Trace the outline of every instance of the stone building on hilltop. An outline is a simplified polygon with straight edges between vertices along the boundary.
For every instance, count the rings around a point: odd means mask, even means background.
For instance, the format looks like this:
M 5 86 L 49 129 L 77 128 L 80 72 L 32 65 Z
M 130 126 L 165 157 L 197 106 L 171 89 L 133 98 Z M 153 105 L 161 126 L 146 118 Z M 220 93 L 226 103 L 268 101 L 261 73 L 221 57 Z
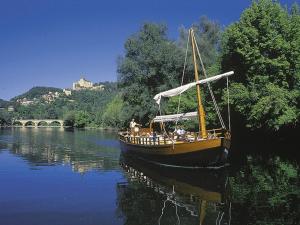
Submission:
M 78 81 L 73 83 L 73 90 L 89 89 L 93 88 L 93 83 L 89 81 L 84 78 L 82 78 Z
M 100 84 L 101 85 L 95 84 L 93 84 L 93 83 L 89 81 L 84 78 L 82 78 L 78 81 L 73 83 L 73 85 L 72 89 L 76 91 L 77 90 L 87 89 L 92 90 L 96 90 L 100 91 L 104 90 L 104 85 Z

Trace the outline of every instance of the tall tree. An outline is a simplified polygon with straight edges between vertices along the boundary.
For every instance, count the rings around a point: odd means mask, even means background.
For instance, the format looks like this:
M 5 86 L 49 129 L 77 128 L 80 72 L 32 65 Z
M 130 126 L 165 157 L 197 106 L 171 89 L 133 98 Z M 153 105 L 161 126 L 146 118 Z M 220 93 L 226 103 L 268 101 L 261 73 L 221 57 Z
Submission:
M 120 87 L 122 88 L 122 95 L 124 102 L 124 109 L 127 121 L 132 117 L 138 118 L 140 122 L 145 123 L 153 116 L 157 113 L 158 109 L 152 98 L 157 93 L 175 86 L 179 84 L 180 77 L 183 65 L 183 52 L 176 44 L 167 38 L 167 30 L 166 26 L 157 24 L 147 23 L 141 27 L 139 32 L 131 36 L 125 43 L 125 53 L 124 57 L 120 58 L 118 66 L 119 80 Z
M 232 103 L 234 104 L 234 108 L 243 116 L 249 127 L 276 130 L 285 127 L 294 126 L 299 119 L 300 93 L 300 18 L 298 6 L 294 5 L 290 13 L 276 1 L 268 0 L 259 0 L 253 2 L 251 6 L 243 12 L 239 21 L 233 24 L 227 28 L 223 36 L 222 71 L 234 70 L 236 74 L 233 76 L 234 82 L 231 86 Z
M 107 106 L 102 116 L 102 125 L 105 127 L 112 127 L 116 128 L 118 127 L 122 127 L 123 123 L 122 120 L 123 116 L 122 111 L 123 103 L 122 98 L 118 95 L 116 95 L 116 96 Z
M 218 22 L 211 20 L 205 16 L 201 16 L 199 20 L 192 25 L 200 52 L 205 68 L 209 71 L 209 75 L 213 75 L 219 71 L 215 70 L 219 67 L 218 59 L 219 55 L 219 48 L 222 31 L 220 26 Z M 181 27 L 180 29 L 179 46 L 185 50 L 187 42 L 188 36 L 188 29 Z M 189 61 L 192 62 L 192 55 L 190 50 L 189 53 Z M 191 70 L 193 69 L 192 63 L 189 63 L 188 69 Z M 187 47 L 190 49 L 192 48 L 189 46 Z M 192 75 L 192 79 L 194 79 L 193 77 Z

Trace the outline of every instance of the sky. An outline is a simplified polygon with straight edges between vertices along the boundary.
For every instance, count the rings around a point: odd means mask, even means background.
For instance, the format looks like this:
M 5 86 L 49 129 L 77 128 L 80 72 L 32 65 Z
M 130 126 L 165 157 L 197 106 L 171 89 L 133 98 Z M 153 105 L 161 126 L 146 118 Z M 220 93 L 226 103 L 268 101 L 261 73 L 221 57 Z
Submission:
M 224 27 L 238 20 L 242 12 L 251 4 L 251 0 L 137 0 L 0 0 L 0 98 L 7 100 L 28 90 L 34 86 L 44 86 L 64 88 L 71 88 L 73 82 L 83 77 L 93 82 L 116 81 L 117 77 L 117 57 L 124 54 L 124 44 L 128 37 L 138 31 L 144 22 L 163 23 L 167 25 L 169 38 L 176 40 L 178 36 L 178 28 L 183 25 L 187 28 L 204 14 L 211 20 L 217 21 Z M 281 4 L 289 6 L 297 0 L 280 0 Z

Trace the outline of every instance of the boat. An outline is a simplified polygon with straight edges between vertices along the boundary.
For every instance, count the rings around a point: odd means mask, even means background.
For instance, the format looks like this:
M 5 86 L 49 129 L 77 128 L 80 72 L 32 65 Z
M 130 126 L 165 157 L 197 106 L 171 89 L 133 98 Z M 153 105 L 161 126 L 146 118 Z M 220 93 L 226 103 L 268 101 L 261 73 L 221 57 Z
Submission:
M 170 167 L 200 168 L 205 167 L 212 167 L 216 168 L 226 166 L 231 141 L 229 100 L 228 79 L 234 72 L 232 71 L 217 75 L 208 77 L 206 73 L 199 49 L 197 43 L 192 27 L 189 31 L 188 42 L 187 47 L 191 41 L 192 50 L 194 73 L 195 81 L 157 94 L 154 97 L 160 112 L 160 105 L 162 97 L 168 97 L 179 96 L 186 91 L 192 88 L 196 88 L 197 106 L 197 111 L 193 112 L 179 113 L 171 115 L 159 115 L 152 119 L 148 128 L 140 128 L 137 126 L 133 129 L 119 132 L 119 139 L 122 152 L 152 163 Z M 228 129 L 226 127 L 212 91 L 210 83 L 214 81 L 222 79 L 227 78 L 228 108 Z M 206 123 L 205 113 L 201 97 L 201 89 L 204 84 L 207 84 L 210 93 L 214 104 L 215 110 L 219 118 L 221 126 L 220 128 L 207 130 Z M 187 131 L 182 135 L 166 131 L 165 123 L 169 123 L 173 122 L 176 125 L 178 121 L 189 120 L 193 118 L 198 118 L 199 130 L 195 132 Z M 204 75 L 204 79 L 199 79 L 198 62 L 199 60 Z M 160 130 L 155 129 L 155 124 L 159 124 Z M 185 53 L 187 59 L 188 46 Z M 186 64 L 184 64 L 184 69 L 186 68 Z

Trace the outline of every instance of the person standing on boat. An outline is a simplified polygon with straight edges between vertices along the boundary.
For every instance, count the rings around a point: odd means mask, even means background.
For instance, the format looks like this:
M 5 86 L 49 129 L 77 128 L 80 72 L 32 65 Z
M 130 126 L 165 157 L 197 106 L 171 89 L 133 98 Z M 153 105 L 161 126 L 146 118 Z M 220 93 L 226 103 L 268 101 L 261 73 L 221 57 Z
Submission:
M 134 119 L 132 119 L 129 126 L 130 126 L 131 134 L 135 133 L 134 132 L 134 129 L 137 124 Z
M 138 123 L 137 124 L 133 118 L 130 123 L 130 126 L 131 134 L 135 135 L 133 134 L 138 133 L 139 129 L 138 125 L 139 127 L 140 125 Z

